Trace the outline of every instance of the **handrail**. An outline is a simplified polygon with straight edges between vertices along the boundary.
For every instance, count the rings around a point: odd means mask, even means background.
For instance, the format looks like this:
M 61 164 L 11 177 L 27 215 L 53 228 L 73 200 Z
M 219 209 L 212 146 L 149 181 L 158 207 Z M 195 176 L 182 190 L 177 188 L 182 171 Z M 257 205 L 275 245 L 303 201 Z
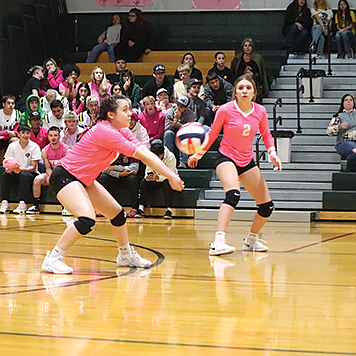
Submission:
M 331 62 L 331 27 L 329 27 L 327 38 L 328 42 L 327 50 L 328 50 L 327 54 L 328 56 L 328 75 L 332 75 Z
M 312 69 L 312 65 L 316 63 L 316 57 L 312 58 L 312 52 L 313 51 L 309 50 L 309 102 L 314 102 L 313 91 Z
M 257 135 L 255 146 L 256 144 L 256 163 L 259 168 L 260 166 L 260 160 L 261 158 L 265 159 L 266 155 L 266 152 L 262 151 L 260 154 L 259 147 L 259 143 L 262 137 L 262 135 L 260 134 Z
M 300 120 L 301 122 L 300 115 L 300 92 L 304 93 L 304 86 L 299 84 L 299 79 L 300 81 L 301 74 L 304 70 L 305 69 L 301 67 L 297 73 L 296 76 L 296 93 L 297 111 L 297 133 L 302 133 L 301 126 Z
M 277 129 L 277 125 L 279 122 L 281 126 L 282 124 L 282 116 L 276 117 L 277 106 L 282 107 L 282 99 L 280 98 L 278 98 L 275 102 L 273 106 L 273 124 L 274 140 L 276 151 L 277 149 L 277 134 L 276 136 Z

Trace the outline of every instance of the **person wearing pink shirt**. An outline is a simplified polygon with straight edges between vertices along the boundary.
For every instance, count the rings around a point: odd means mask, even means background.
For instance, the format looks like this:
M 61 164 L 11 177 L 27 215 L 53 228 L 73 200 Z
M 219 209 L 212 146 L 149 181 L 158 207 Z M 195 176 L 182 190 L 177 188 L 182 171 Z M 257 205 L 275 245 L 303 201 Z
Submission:
M 71 104 L 72 100 L 76 97 L 78 88 L 81 83 L 81 82 L 76 79 L 80 76 L 81 71 L 79 67 L 74 64 L 67 64 L 63 69 L 63 76 L 64 80 L 59 86 L 58 90 L 61 95 L 66 97 Z
M 63 260 L 63 255 L 81 236 L 89 233 L 95 227 L 95 210 L 111 220 L 113 233 L 118 243 L 119 253 L 116 261 L 117 265 L 150 268 L 151 262 L 141 257 L 129 243 L 126 222 L 126 213 L 122 207 L 96 179 L 100 173 L 116 159 L 120 153 L 128 157 L 132 157 L 142 161 L 159 173 L 167 177 L 172 188 L 179 191 L 184 188 L 184 184 L 178 176 L 171 171 L 132 134 L 129 128 L 130 110 L 128 100 L 123 96 L 110 96 L 103 98 L 100 109 L 100 117 L 97 123 L 84 134 L 81 139 L 66 156 L 62 158 L 50 176 L 50 188 L 62 205 L 78 219 L 69 225 L 51 252 L 48 251 L 42 265 L 44 271 L 59 274 L 73 273 L 73 269 L 65 264 Z
M 102 67 L 98 66 L 93 69 L 93 70 L 91 74 L 91 81 L 89 82 L 89 86 L 91 94 L 97 96 L 100 105 L 100 103 L 101 97 L 106 94 L 110 94 L 112 85 L 110 83 L 106 78 L 105 72 L 104 71 Z
M 63 76 L 63 72 L 58 66 L 56 62 L 53 58 L 49 58 L 44 61 L 43 66 L 43 70 L 44 78 L 41 84 L 41 96 L 44 96 L 47 90 L 50 89 L 54 89 L 58 91 L 59 86 L 64 80 Z
M 224 132 L 216 162 L 216 170 L 225 191 L 225 198 L 220 208 L 218 219 L 217 230 L 214 243 L 211 244 L 209 254 L 217 256 L 232 253 L 236 250 L 235 247 L 227 245 L 225 236 L 227 228 L 240 197 L 240 181 L 253 197 L 258 207 L 249 233 L 243 244 L 243 251 L 265 252 L 269 250 L 264 241 L 259 238 L 259 233 L 272 213 L 274 208 L 265 180 L 255 163 L 254 159 L 253 143 L 256 133 L 260 131 L 266 148 L 276 171 L 282 169 L 281 161 L 277 155 L 272 136 L 269 129 L 266 109 L 262 106 L 253 102 L 257 94 L 257 88 L 250 76 L 244 75 L 235 80 L 234 95 L 236 99 L 221 106 L 208 133 L 209 141 L 202 151 L 189 157 L 188 165 L 195 168 L 198 162 L 214 142 L 223 128 Z
M 90 88 L 87 82 L 82 82 L 78 87 L 76 98 L 73 99 L 72 106 L 73 112 L 77 115 L 86 110 L 86 100 L 91 94 Z
M 155 106 L 155 98 L 152 96 L 146 96 L 143 100 L 144 111 L 138 116 L 140 121 L 141 125 L 145 127 L 148 133 L 150 141 L 151 142 L 156 139 L 159 139 L 163 140 L 165 120 L 165 115 L 160 109 Z
M 49 144 L 48 135 L 48 130 L 45 128 L 41 127 L 42 122 L 40 114 L 38 111 L 34 111 L 29 114 L 29 122 L 31 129 L 30 140 L 38 144 L 39 145 L 41 150 L 47 145 Z

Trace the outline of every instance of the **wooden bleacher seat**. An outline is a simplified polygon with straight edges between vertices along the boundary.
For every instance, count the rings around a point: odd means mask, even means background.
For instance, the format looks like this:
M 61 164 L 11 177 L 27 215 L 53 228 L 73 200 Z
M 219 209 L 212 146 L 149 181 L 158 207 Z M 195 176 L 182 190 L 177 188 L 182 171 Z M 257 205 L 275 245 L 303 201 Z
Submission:
M 152 51 L 149 55 L 145 55 L 141 57 L 140 61 L 132 63 L 130 61 L 126 66 L 137 76 L 152 76 L 153 68 L 155 64 L 164 64 L 166 67 L 166 74 L 170 76 L 174 75 L 175 71 L 181 63 L 182 56 L 189 51 Z M 90 81 L 90 75 L 94 67 L 98 65 L 102 67 L 106 73 L 115 73 L 115 68 L 114 64 L 109 62 L 109 57 L 107 52 L 103 52 L 99 56 L 97 63 L 77 63 L 77 65 L 81 70 L 81 74 L 79 80 L 87 82 Z M 213 66 L 214 54 L 219 50 L 208 50 L 206 51 L 191 51 L 195 58 L 196 62 L 196 67 L 202 71 L 204 78 L 208 71 Z M 235 51 L 231 50 L 223 50 L 226 56 L 226 63 L 228 67 L 235 55 Z

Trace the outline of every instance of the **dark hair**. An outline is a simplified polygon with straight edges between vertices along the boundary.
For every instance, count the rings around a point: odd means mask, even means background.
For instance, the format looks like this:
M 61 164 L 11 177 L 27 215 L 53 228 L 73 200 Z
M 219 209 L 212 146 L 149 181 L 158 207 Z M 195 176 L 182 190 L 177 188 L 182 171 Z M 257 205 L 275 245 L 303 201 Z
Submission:
M 91 95 L 91 91 L 88 83 L 86 82 L 82 82 L 78 87 L 77 91 L 76 100 L 76 104 L 77 108 L 79 107 L 80 103 L 80 98 L 79 89 L 83 87 L 87 89 L 88 90 L 88 94 L 87 97 Z M 87 109 L 86 106 L 85 99 L 84 102 L 83 112 Z
M 51 61 L 56 67 L 56 69 L 53 74 L 55 76 L 57 74 L 58 70 L 59 69 L 57 64 L 55 60 L 52 58 L 47 58 L 43 63 L 43 69 L 44 75 L 46 80 L 47 79 L 48 73 L 48 71 L 46 67 L 47 62 Z
M 342 16 L 342 11 L 340 8 L 340 3 L 343 2 L 346 4 L 345 15 L 345 23 L 346 27 L 352 24 L 352 20 L 350 11 L 350 7 L 348 1 L 346 0 L 339 0 L 338 3 L 338 7 L 337 14 L 338 22 L 340 23 Z
M 220 54 L 224 55 L 225 59 L 226 57 L 226 56 L 224 52 L 220 51 L 219 51 L 215 53 L 214 57 L 215 61 L 214 60 L 213 66 L 216 67 L 217 65 L 217 64 L 216 60 L 218 55 Z
M 128 13 L 132 13 L 136 14 L 137 18 L 142 14 L 142 11 L 140 9 L 136 8 L 131 8 Z
M 121 90 L 122 93 L 123 91 L 123 89 L 120 83 L 118 82 L 116 82 L 112 84 L 111 90 L 111 94 L 114 95 L 115 95 L 113 92 L 114 87 L 119 86 Z
M 213 72 L 212 72 L 206 76 L 206 82 L 209 83 L 209 81 L 219 78 L 218 72 L 217 74 L 214 70 Z
M 181 63 L 183 64 L 184 62 L 184 60 L 187 55 L 191 55 L 193 59 L 193 66 L 196 64 L 195 59 L 193 54 L 189 52 L 188 52 L 183 55 Z
M 56 131 L 60 134 L 61 131 L 59 127 L 55 126 L 51 126 L 48 130 L 48 132 L 52 131 Z
M 79 67 L 74 64 L 67 64 L 63 69 L 63 77 L 64 79 L 68 77 L 74 70 L 75 74 L 76 72 L 79 78 L 81 71 Z
M 31 102 L 35 102 L 39 103 L 40 101 L 38 97 L 36 96 L 32 96 L 29 100 L 28 102 L 31 103 Z M 30 95 L 32 95 L 31 93 Z
M 236 88 L 239 82 L 243 80 L 247 80 L 248 81 L 253 85 L 254 89 L 255 97 L 256 97 L 258 90 L 257 92 L 257 87 L 255 82 L 251 77 L 251 76 L 247 74 L 243 74 L 235 80 L 234 84 L 234 88 L 233 92 L 235 97 L 235 94 Z
M 19 132 L 19 133 L 23 131 L 26 132 L 31 132 L 31 128 L 27 125 L 21 125 L 17 128 L 17 132 Z
M 164 154 L 164 146 L 162 141 L 160 140 L 154 140 L 152 144 L 151 145 L 151 149 L 150 147 L 151 152 L 152 152 L 158 156 Z
M 51 110 L 52 109 L 58 107 L 62 108 L 62 109 L 64 108 L 63 103 L 59 100 L 56 99 L 52 101 L 50 105 Z
M 3 96 L 2 99 L 2 103 L 5 104 L 8 99 L 14 99 L 12 100 L 16 101 L 16 99 L 14 95 L 10 94 L 7 94 Z
M 125 95 L 109 95 L 105 97 L 102 97 L 101 102 L 100 108 L 99 117 L 97 121 L 108 120 L 109 122 L 109 120 L 107 116 L 108 112 L 116 112 L 116 111 L 119 106 L 119 100 L 125 100 L 127 103 L 128 101 Z
M 129 69 L 126 68 L 122 70 L 121 74 L 122 78 L 126 76 L 130 76 L 131 79 L 132 77 L 132 71 Z
M 299 3 L 298 0 L 294 0 L 293 2 L 293 6 L 295 7 L 299 7 Z M 302 8 L 307 7 L 307 0 L 305 0 L 305 2 L 303 6 L 301 7 L 304 7 Z
M 353 109 L 355 109 L 356 107 L 355 101 L 354 97 L 350 94 L 346 94 L 342 97 L 340 106 L 338 110 L 334 116 L 338 116 L 344 109 L 344 102 L 346 98 L 346 97 L 350 96 L 353 100 L 354 104 Z

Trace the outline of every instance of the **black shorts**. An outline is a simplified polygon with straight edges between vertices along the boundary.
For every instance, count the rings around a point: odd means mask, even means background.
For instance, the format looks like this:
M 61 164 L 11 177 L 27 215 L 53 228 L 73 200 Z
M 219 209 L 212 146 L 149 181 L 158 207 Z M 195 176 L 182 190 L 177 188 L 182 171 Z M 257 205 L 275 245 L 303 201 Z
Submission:
M 254 159 L 251 160 L 249 164 L 243 167 L 238 166 L 233 160 L 225 156 L 219 152 L 218 153 L 216 160 L 216 164 L 215 167 L 217 168 L 218 165 L 224 162 L 232 162 L 235 166 L 239 175 L 240 175 L 256 166 Z
M 65 169 L 61 166 L 57 166 L 52 172 L 50 176 L 49 183 L 50 188 L 54 195 L 57 196 L 58 192 L 64 187 L 70 183 L 73 182 L 77 181 L 81 183 L 85 188 L 87 186 L 78 179 L 71 174 Z

